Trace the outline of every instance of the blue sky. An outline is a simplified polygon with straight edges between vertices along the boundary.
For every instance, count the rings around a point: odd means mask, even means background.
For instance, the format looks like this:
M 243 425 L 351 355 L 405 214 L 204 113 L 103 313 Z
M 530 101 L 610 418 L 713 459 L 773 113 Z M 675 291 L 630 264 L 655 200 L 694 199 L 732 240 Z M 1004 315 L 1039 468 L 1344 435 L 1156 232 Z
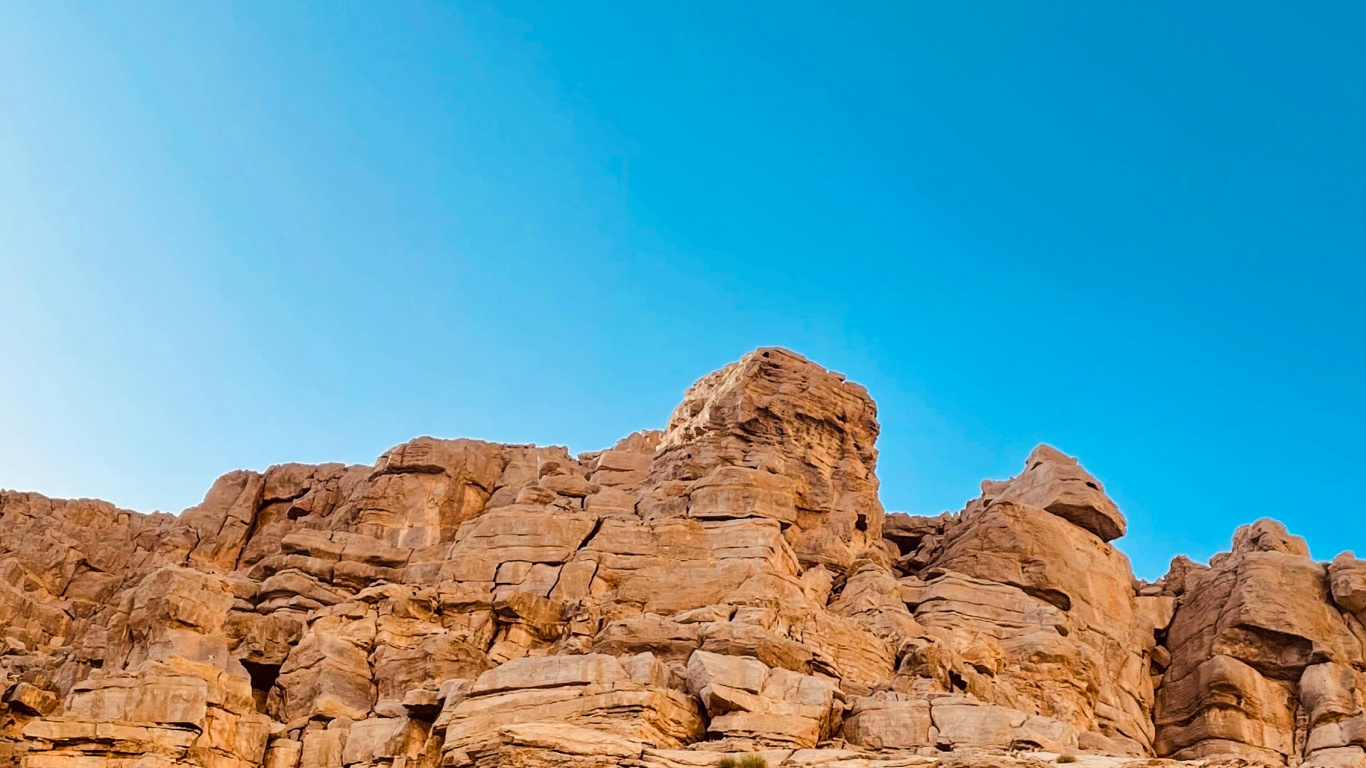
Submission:
M 1042 440 L 1073 454 L 1106 483 L 1131 523 L 1122 545 L 1141 576 L 1157 577 L 1178 551 L 1203 559 L 1228 546 L 1235 525 L 1272 515 L 1307 537 L 1317 558 L 1366 547 L 1366 519 L 1353 502 L 1366 480 L 1366 6 L 1359 3 L 594 3 L 0 3 L 0 486 L 174 511 L 195 503 L 219 473 L 292 460 L 370 462 L 387 447 L 419 434 L 602 448 L 635 429 L 661 426 L 691 381 L 760 345 L 786 345 L 867 385 L 880 404 L 883 499 L 889 509 L 929 514 L 962 506 L 983 479 L 1013 475 Z

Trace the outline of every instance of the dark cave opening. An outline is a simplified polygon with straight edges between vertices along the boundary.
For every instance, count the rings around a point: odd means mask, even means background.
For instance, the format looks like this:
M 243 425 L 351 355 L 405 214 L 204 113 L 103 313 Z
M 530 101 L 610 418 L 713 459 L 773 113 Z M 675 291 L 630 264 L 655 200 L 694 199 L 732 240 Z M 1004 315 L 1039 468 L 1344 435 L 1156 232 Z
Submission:
M 244 660 L 240 660 L 250 677 L 256 711 L 265 713 L 269 693 L 277 681 L 281 668 L 281 664 L 269 664 Z
M 948 675 L 952 689 L 961 692 L 965 692 L 967 687 L 965 679 L 955 671 L 949 670 Z

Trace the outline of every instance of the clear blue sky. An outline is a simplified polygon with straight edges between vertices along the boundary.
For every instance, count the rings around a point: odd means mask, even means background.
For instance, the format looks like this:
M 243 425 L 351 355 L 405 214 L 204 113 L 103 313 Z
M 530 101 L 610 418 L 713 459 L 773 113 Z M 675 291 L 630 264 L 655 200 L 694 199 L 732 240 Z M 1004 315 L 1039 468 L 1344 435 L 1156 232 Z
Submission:
M 690 382 L 759 345 L 786 345 L 867 385 L 881 406 L 883 500 L 889 509 L 932 514 L 962 506 L 983 479 L 1011 476 L 1040 440 L 1074 454 L 1107 484 L 1131 523 L 1122 545 L 1141 576 L 1156 577 L 1178 551 L 1202 558 L 1227 547 L 1235 525 L 1272 515 L 1309 539 L 1317 558 L 1366 547 L 1366 405 L 1366 5 L 1359 3 L 506 3 L 0 3 L 0 486 L 174 511 L 195 503 L 220 472 L 293 460 L 370 462 L 387 447 L 422 433 L 598 449 L 639 428 L 660 427 Z

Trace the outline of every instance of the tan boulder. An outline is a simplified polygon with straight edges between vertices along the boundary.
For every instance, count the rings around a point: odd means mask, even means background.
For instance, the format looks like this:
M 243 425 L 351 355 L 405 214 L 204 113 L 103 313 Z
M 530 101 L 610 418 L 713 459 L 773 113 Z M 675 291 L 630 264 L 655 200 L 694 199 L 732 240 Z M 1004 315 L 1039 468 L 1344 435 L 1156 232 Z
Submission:
M 680 691 L 650 687 L 634 680 L 624 666 L 612 656 L 594 655 L 515 659 L 481 675 L 465 697 L 449 699 L 438 723 L 445 723 L 444 753 L 448 762 L 476 761 L 499 752 L 501 728 L 524 723 L 553 722 L 592 728 L 627 739 L 673 748 L 700 739 L 704 726 L 693 699 Z
M 1361 615 L 1366 613 L 1366 561 L 1357 560 L 1351 552 L 1345 552 L 1338 555 L 1329 566 L 1331 593 L 1335 603 L 1344 611 Z
M 55 693 L 38 687 L 30 683 L 21 681 L 9 687 L 8 681 L 0 678 L 0 689 L 9 688 L 3 697 L 4 703 L 13 709 L 26 714 L 38 716 L 45 716 L 53 713 L 61 704 Z
M 690 486 L 688 512 L 691 517 L 705 519 L 738 519 L 750 517 L 770 518 L 789 525 L 797 522 L 795 483 L 786 476 L 767 471 L 737 466 L 720 466 Z
M 1061 752 L 1076 748 L 1078 735 L 1076 729 L 1063 722 L 1002 707 L 987 705 L 969 698 L 947 696 L 931 700 L 930 709 L 938 744 L 950 748 L 968 747 L 1021 748 L 1034 748 L 1054 752 Z
M 829 678 L 801 674 L 782 669 L 771 670 L 759 660 L 696 651 L 688 661 L 688 687 L 701 701 L 711 719 L 708 732 L 718 738 L 747 741 L 762 747 L 813 747 L 836 729 L 843 699 L 834 681 Z
M 177 656 L 223 666 L 228 660 L 226 639 L 222 631 L 234 598 L 231 586 L 221 577 L 187 568 L 167 566 L 150 573 L 124 595 L 116 616 L 111 620 L 112 630 L 105 664 L 118 668 L 135 666 L 147 661 Z
M 1002 483 L 984 482 L 983 497 L 988 503 L 1008 501 L 1045 510 L 1065 519 L 1107 541 L 1124 536 L 1126 521 L 1113 502 L 1106 495 L 1099 481 L 1083 469 L 1076 460 L 1047 445 L 1040 445 L 1033 450 L 1026 461 L 1026 469 L 1018 476 Z
M 871 696 L 852 698 L 850 714 L 844 719 L 842 734 L 846 740 L 853 744 L 874 749 L 910 749 L 936 745 L 938 733 L 933 724 L 928 700 L 910 698 L 896 693 L 884 693 Z
M 682 623 L 650 613 L 638 617 L 613 621 L 605 625 L 594 637 L 592 645 L 594 652 L 622 656 L 628 656 L 648 651 L 666 659 L 685 662 L 694 651 L 701 647 L 703 625 Z

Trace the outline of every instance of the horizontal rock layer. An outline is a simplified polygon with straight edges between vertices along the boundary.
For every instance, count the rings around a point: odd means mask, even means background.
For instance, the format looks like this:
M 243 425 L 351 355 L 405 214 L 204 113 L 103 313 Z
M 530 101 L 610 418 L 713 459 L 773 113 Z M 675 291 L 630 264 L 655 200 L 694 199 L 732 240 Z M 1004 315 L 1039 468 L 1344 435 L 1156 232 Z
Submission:
M 1112 541 L 1125 533 L 1125 520 L 1100 483 L 1069 456 L 1040 445 L 1013 480 L 983 483 L 981 495 L 957 513 L 928 517 L 885 514 L 878 500 L 876 406 L 863 388 L 783 349 L 763 349 L 697 382 L 662 430 L 632 434 L 608 450 L 574 456 L 563 448 L 420 438 L 386 452 L 373 466 L 288 465 L 224 475 L 199 505 L 177 516 L 128 512 L 104 502 L 0 491 L 0 764 L 32 768 L 565 767 L 832 766 L 1036 765 L 1042 758 L 1102 768 L 1166 758 L 1232 765 L 1366 766 L 1366 565 L 1347 552 L 1327 564 L 1312 561 L 1304 542 L 1269 520 L 1238 529 L 1231 550 L 1201 565 L 1180 557 L 1157 584 L 1139 582 Z

